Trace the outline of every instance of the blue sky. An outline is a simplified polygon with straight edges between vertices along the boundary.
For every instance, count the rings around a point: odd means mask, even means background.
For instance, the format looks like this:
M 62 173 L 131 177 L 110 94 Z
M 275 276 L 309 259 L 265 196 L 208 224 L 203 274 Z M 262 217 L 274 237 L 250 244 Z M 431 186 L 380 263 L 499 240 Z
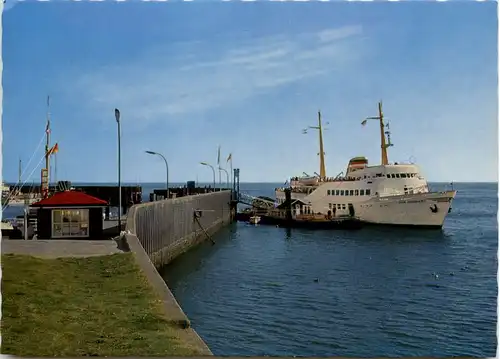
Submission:
M 302 128 L 315 124 L 318 108 L 329 125 L 325 133 L 326 173 L 333 176 L 344 170 L 350 157 L 365 155 L 373 165 L 380 162 L 378 127 L 374 121 L 363 127 L 359 124 L 364 117 L 376 115 L 378 100 L 384 101 L 384 112 L 391 125 L 393 147 L 389 149 L 389 161 L 416 161 L 429 181 L 496 181 L 498 172 L 497 125 L 497 25 L 496 4 L 471 2 L 445 3 L 423 2 L 398 3 L 324 2 L 308 3 L 236 2 L 148 3 L 126 2 L 21 2 L 3 13 L 3 178 L 9 182 L 17 179 L 19 157 L 26 165 L 44 133 L 47 94 L 51 95 L 52 142 L 58 142 L 57 173 L 58 180 L 104 182 L 116 180 L 117 136 L 114 107 L 122 112 L 122 179 L 127 182 L 162 182 L 166 176 L 162 160 L 144 153 L 145 149 L 164 153 L 170 164 L 170 182 L 191 180 L 210 181 L 213 173 L 198 162 L 216 163 L 217 147 L 220 143 L 224 166 L 227 155 L 233 153 L 234 167 L 241 167 L 241 181 L 280 182 L 295 174 L 319 172 L 317 135 L 302 135 Z M 44 154 L 41 145 L 25 174 L 25 179 Z M 39 182 L 41 166 L 30 177 Z

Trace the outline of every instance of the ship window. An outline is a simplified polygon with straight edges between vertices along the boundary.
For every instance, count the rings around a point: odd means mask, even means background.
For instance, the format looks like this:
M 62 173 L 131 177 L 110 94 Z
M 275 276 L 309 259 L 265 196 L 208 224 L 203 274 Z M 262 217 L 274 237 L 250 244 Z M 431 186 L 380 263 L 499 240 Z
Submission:
M 365 194 L 364 191 L 365 193 L 364 189 L 362 189 L 360 191 L 360 195 L 362 196 Z
M 350 190 L 350 196 L 353 196 L 354 194 L 354 190 Z
M 396 178 L 400 178 L 400 176 L 398 172 L 396 175 Z
M 327 190 L 327 195 L 330 195 L 331 193 L 331 191 L 329 190 Z
M 402 173 L 401 176 L 401 178 L 406 178 L 407 177 L 406 174 Z
M 344 190 L 341 190 L 340 193 L 341 196 L 344 196 Z
M 371 191 L 370 189 L 366 189 L 366 195 L 370 195 Z
M 359 190 L 355 190 L 355 195 L 358 196 L 359 194 Z
M 337 209 L 341 210 L 339 209 L 341 209 L 341 204 L 337 204 Z
M 395 174 L 391 174 L 391 178 L 395 178 Z
M 381 173 L 377 173 L 376 176 L 377 177 L 382 177 L 382 174 Z
M 364 175 L 364 179 L 368 178 L 366 177 L 368 176 Z
M 336 197 L 337 196 L 339 196 L 340 192 L 340 190 L 335 190 Z
M 386 174 L 386 177 L 389 178 L 391 177 L 390 174 Z
M 346 209 L 346 205 L 344 204 L 342 204 L 342 209 L 345 210 Z
M 329 209 L 332 209 L 332 203 L 329 203 Z

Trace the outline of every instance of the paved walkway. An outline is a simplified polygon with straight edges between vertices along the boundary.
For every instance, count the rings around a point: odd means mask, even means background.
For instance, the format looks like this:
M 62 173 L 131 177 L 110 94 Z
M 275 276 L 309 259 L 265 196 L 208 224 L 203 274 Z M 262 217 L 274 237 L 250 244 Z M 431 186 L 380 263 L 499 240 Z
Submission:
M 5 254 L 9 253 L 29 255 L 46 258 L 73 257 L 85 257 L 109 255 L 116 253 L 124 253 L 117 247 L 117 243 L 113 240 L 106 241 L 76 240 L 1 240 L 1 253 Z

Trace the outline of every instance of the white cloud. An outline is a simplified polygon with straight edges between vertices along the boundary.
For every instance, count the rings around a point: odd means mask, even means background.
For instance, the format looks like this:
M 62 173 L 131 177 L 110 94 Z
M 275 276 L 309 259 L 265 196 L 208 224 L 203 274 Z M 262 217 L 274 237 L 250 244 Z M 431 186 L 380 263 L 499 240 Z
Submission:
M 330 42 L 356 35 L 361 33 L 362 28 L 359 24 L 355 26 L 347 26 L 335 29 L 330 29 L 321 31 L 317 34 L 320 41 L 324 43 Z
M 298 81 L 341 69 L 347 63 L 356 57 L 357 51 L 350 41 L 338 41 L 344 39 L 353 39 L 362 32 L 361 26 L 347 26 L 342 28 L 324 30 L 316 33 L 309 33 L 292 36 L 270 36 L 238 41 L 229 49 L 221 49 L 220 43 L 210 47 L 199 41 L 186 44 L 176 44 L 176 57 L 172 60 L 172 55 L 162 48 L 152 49 L 150 53 L 133 62 L 113 67 L 102 68 L 92 73 L 81 75 L 77 81 L 77 87 L 96 109 L 102 110 L 117 107 L 125 109 L 129 117 L 148 123 L 181 115 L 191 115 L 215 108 L 240 102 L 249 98 Z M 204 59 L 193 55 L 194 51 L 210 59 Z

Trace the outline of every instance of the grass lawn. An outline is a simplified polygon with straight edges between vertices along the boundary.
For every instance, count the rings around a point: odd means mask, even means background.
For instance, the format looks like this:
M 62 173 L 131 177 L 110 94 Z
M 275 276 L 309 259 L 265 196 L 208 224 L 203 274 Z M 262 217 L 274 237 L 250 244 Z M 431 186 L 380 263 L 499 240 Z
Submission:
M 136 264 L 132 252 L 101 257 L 41 259 L 23 255 L 2 254 L 2 321 L 1 325 L 2 353 L 20 356 L 150 356 L 195 355 L 200 354 L 196 349 L 181 341 L 178 336 L 180 330 L 170 323 L 163 312 L 162 303 Z

